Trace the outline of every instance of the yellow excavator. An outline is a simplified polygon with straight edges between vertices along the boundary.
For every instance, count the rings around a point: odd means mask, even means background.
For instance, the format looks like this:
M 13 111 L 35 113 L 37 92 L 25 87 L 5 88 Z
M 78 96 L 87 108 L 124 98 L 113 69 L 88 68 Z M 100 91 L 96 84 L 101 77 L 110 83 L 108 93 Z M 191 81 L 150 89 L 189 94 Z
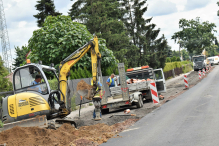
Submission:
M 53 63 L 49 66 L 43 65 L 41 61 L 38 63 L 31 63 L 30 60 L 27 60 L 27 64 L 18 68 L 14 71 L 13 78 L 13 95 L 2 98 L 2 115 L 1 119 L 4 124 L 3 128 L 0 128 L 0 131 L 6 130 L 11 128 L 15 126 L 28 127 L 35 126 L 42 127 L 55 128 L 59 125 L 65 123 L 70 123 L 76 127 L 76 123 L 69 119 L 65 118 L 71 111 L 70 97 L 67 78 L 70 74 L 70 68 L 76 63 L 89 51 L 91 52 L 92 76 L 93 86 L 84 85 L 83 82 L 77 87 L 79 94 L 91 100 L 98 91 L 98 70 L 100 70 L 100 63 L 101 55 L 99 51 L 98 42 L 98 38 L 95 36 L 93 39 L 83 46 L 75 51 L 61 62 L 59 68 L 58 75 L 56 74 L 56 70 Z M 50 80 L 56 80 L 58 84 L 56 90 L 52 89 L 54 85 L 50 84 Z

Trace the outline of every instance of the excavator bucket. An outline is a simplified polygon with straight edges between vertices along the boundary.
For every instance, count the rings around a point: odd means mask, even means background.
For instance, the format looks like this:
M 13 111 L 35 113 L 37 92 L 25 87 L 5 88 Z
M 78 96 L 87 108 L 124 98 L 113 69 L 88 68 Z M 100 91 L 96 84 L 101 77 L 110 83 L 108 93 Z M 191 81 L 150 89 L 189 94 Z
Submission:
M 87 84 L 84 80 L 81 80 L 77 85 L 77 91 L 79 94 L 80 95 L 85 98 L 89 100 L 92 100 L 93 96 L 94 98 L 94 93 L 93 89 L 94 89 L 92 85 Z
M 39 116 L 32 118 L 28 119 L 15 122 L 9 123 L 3 125 L 3 128 L 0 128 L 0 132 L 10 129 L 16 126 L 23 127 L 33 127 L 38 126 L 36 127 L 44 128 L 48 127 L 48 125 L 46 115 L 42 115 L 44 116 Z

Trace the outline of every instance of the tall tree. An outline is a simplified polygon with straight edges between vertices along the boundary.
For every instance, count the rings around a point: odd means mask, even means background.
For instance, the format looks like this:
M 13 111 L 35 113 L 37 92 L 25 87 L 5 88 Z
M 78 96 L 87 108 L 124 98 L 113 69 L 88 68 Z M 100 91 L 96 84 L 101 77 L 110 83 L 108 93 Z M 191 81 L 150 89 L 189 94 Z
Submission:
M 26 59 L 26 56 L 29 51 L 27 47 L 28 46 L 22 46 L 20 49 L 17 45 L 17 47 L 15 47 L 16 58 L 14 58 L 14 63 L 12 65 L 14 66 L 13 70 L 17 67 L 18 67 L 22 64 L 23 64 Z
M 33 15 L 37 20 L 38 27 L 42 27 L 46 17 L 50 15 L 55 16 L 62 15 L 62 13 L 56 12 L 55 7 L 53 0 L 39 0 L 35 6 L 36 7 L 36 11 L 37 10 L 40 12 L 36 15 Z
M 88 31 L 85 25 L 76 22 L 72 22 L 71 18 L 68 16 L 48 16 L 45 21 L 44 26 L 40 29 L 34 31 L 33 36 L 29 39 L 27 47 L 31 49 L 31 53 L 29 57 L 32 62 L 37 62 L 40 60 L 45 64 L 49 65 L 53 63 L 57 66 L 59 66 L 60 62 L 76 50 L 84 45 L 92 39 L 93 39 L 93 35 Z M 116 65 L 116 60 L 113 52 L 106 47 L 106 43 L 104 39 L 98 38 L 99 48 L 102 57 L 102 61 L 101 65 L 103 68 L 103 75 L 106 68 Z M 83 68 L 87 68 L 91 73 L 91 59 L 89 53 L 83 57 L 74 65 L 74 69 L 78 69 L 79 67 Z
M 108 48 L 113 51 L 117 59 L 121 62 L 126 62 L 125 55 L 127 51 L 127 48 L 131 47 L 130 46 L 130 40 L 122 20 L 125 13 L 125 11 L 119 7 L 121 6 L 120 1 L 121 0 L 77 0 L 72 6 L 72 7 L 69 11 L 69 15 L 70 15 L 73 21 L 77 21 L 86 25 L 88 30 L 91 34 L 95 34 L 100 38 L 104 38 L 106 41 L 107 48 Z
M 143 15 L 144 15 L 147 10 L 146 0 L 124 0 L 122 4 L 125 8 L 128 11 L 124 21 L 128 31 L 129 32 L 131 37 L 132 37 L 132 41 L 133 47 L 129 49 L 128 53 L 127 54 L 128 58 L 130 59 L 129 66 L 139 66 L 148 64 L 152 67 L 155 68 L 160 67 L 164 67 L 167 55 L 168 50 L 167 46 L 167 42 L 163 34 L 159 39 L 158 37 L 160 30 L 160 29 L 155 30 L 156 25 L 152 23 L 150 23 L 152 19 L 153 18 L 144 19 Z M 132 60 L 137 60 L 138 61 L 133 64 Z
M 216 40 L 216 37 L 214 36 L 214 32 L 216 32 L 215 27 L 217 26 L 213 23 L 209 23 L 208 21 L 202 22 L 200 22 L 200 18 L 198 16 L 196 19 L 188 20 L 184 19 L 184 18 L 179 20 L 179 28 L 182 29 L 182 30 L 175 33 L 174 34 L 171 38 L 175 40 L 175 42 L 180 43 L 180 46 L 187 49 L 189 52 L 190 53 L 194 53 L 194 50 L 196 53 L 194 54 L 201 54 L 205 47 L 210 47 L 212 43 Z

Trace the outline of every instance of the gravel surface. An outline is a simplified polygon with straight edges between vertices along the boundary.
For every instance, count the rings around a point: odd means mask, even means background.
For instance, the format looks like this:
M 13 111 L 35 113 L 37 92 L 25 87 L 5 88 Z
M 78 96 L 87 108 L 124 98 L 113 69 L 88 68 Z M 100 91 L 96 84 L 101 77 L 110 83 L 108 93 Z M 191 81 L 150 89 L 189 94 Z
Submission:
M 140 119 L 158 107 L 165 103 L 170 101 L 189 89 L 185 89 L 184 78 L 183 74 L 179 76 L 171 79 L 167 81 L 166 82 L 166 86 L 167 92 L 163 94 L 162 94 L 165 98 L 164 100 L 160 100 L 160 104 L 154 105 L 152 101 L 144 101 L 144 105 L 142 108 L 138 109 L 135 105 L 133 106 L 129 106 L 116 109 L 111 109 L 109 113 L 107 114 L 102 115 L 102 120 L 100 121 L 94 121 L 92 115 L 93 115 L 93 111 L 89 111 L 85 113 L 81 114 L 80 120 L 78 117 L 74 117 L 74 119 L 79 127 L 81 126 L 85 126 L 94 125 L 100 123 L 104 123 L 110 125 L 124 121 L 128 119 Z M 196 84 L 202 80 L 199 79 L 198 72 L 196 71 L 192 71 L 188 73 L 187 74 L 188 81 L 189 85 L 189 88 L 191 88 Z M 116 116 L 110 117 L 113 115 L 124 115 L 124 111 L 125 109 L 129 109 L 131 110 L 130 114 L 136 114 L 136 116 Z M 208 75 L 207 73 L 205 77 Z M 213 66 L 212 69 L 214 68 Z

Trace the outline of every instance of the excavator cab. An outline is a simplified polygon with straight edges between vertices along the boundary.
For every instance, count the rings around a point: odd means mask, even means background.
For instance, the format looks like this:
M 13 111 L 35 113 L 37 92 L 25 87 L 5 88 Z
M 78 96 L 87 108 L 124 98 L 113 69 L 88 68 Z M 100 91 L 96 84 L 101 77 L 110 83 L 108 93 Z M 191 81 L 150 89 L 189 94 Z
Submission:
M 35 117 L 39 115 L 45 115 L 49 117 L 51 117 L 51 102 L 49 102 L 49 98 L 54 90 L 57 90 L 55 89 L 51 89 L 51 87 L 49 83 L 49 80 L 57 80 L 57 85 L 58 83 L 58 79 L 55 68 L 48 66 L 43 65 L 39 64 L 31 63 L 24 66 L 17 68 L 14 73 L 13 77 L 13 81 L 14 95 L 13 95 L 3 98 L 2 108 L 3 112 L 2 117 L 2 121 L 5 123 L 9 123 Z M 54 104 L 54 109 L 59 110 L 60 105 L 56 102 Z M 61 96 L 56 94 L 56 98 Z M 57 101 L 59 101 L 58 98 Z
M 15 94 L 23 92 L 31 92 L 44 96 L 50 94 L 52 90 L 57 90 L 55 89 L 51 89 L 49 82 L 49 80 L 56 80 L 58 84 L 58 79 L 55 68 L 43 65 L 31 63 L 31 64 L 26 65 L 15 70 L 13 80 L 13 86 Z

